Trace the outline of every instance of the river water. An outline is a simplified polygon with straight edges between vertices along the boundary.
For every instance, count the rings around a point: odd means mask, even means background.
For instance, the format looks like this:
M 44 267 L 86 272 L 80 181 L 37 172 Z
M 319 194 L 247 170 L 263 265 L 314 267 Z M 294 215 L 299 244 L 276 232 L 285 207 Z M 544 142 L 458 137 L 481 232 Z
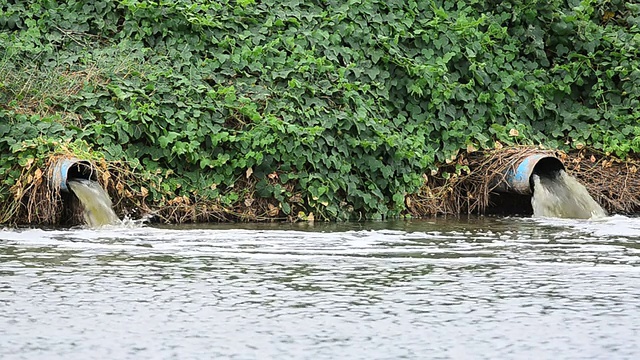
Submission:
M 495 218 L 446 219 L 356 224 L 224 225 L 205 227 L 171 227 L 125 226 L 103 229 L 3 229 L 0 235 L 0 359 L 431 359 L 639 359 L 640 351 L 640 219 L 614 216 L 598 220 Z

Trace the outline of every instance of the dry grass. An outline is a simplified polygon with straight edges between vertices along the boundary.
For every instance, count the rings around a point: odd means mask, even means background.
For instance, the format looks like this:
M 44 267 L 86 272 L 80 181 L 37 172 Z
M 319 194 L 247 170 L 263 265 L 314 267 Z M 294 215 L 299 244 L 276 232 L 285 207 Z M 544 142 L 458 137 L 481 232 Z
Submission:
M 473 153 L 468 156 L 469 165 L 472 170 L 468 176 L 461 180 L 461 186 L 468 197 L 474 200 L 468 202 L 466 208 L 466 212 L 471 213 L 479 213 L 483 214 L 491 204 L 491 194 L 500 183 L 504 181 L 506 175 L 509 170 L 515 171 L 518 165 L 526 158 L 532 155 L 539 154 L 544 154 L 550 156 L 557 156 L 556 152 L 535 147 L 524 146 L 506 148 L 494 150 L 482 153 Z
M 101 184 L 106 188 L 114 202 L 114 210 L 121 216 L 127 216 L 133 218 L 144 216 L 151 216 L 155 222 L 170 224 L 175 223 L 236 222 L 295 221 L 294 209 L 296 204 L 300 203 L 300 194 L 295 194 L 288 200 L 292 205 L 291 215 L 284 215 L 280 208 L 277 200 L 261 198 L 256 195 L 255 191 L 256 179 L 238 179 L 235 185 L 235 189 L 241 189 L 241 199 L 231 206 L 224 204 L 218 199 L 204 198 L 198 195 L 197 191 L 181 194 L 166 195 L 149 205 L 146 201 L 151 199 L 150 193 L 154 187 L 157 190 L 164 179 L 159 174 L 149 179 L 144 179 L 129 169 L 127 164 L 120 163 L 102 164 L 108 171 L 101 174 Z M 293 184 L 284 185 L 289 192 L 293 191 Z M 277 182 L 277 178 L 270 178 L 269 181 Z
M 88 84 L 104 84 L 108 82 L 102 75 L 102 71 L 94 64 L 77 71 L 71 71 L 63 67 L 52 68 L 29 66 L 16 67 L 7 61 L 0 63 L 0 103 L 2 107 L 20 114 L 35 115 L 42 117 L 57 115 L 66 122 L 70 124 L 79 125 L 80 121 L 79 115 L 60 108 L 57 104 L 68 102 L 71 97 L 77 94 Z
M 584 151 L 567 154 L 560 154 L 559 158 L 563 161 L 568 172 L 579 180 L 587 189 L 593 198 L 610 213 L 629 214 L 640 212 L 640 175 L 638 171 L 640 167 L 640 158 L 632 158 L 625 161 L 603 154 Z
M 407 196 L 405 200 L 408 209 L 412 216 L 417 217 L 427 217 L 439 215 L 450 215 L 459 214 L 461 209 L 461 203 L 459 200 L 459 180 L 457 176 L 446 180 L 439 176 L 429 176 L 424 174 L 425 181 L 418 193 Z
M 150 213 L 154 214 L 159 222 L 166 223 L 227 222 L 297 221 L 293 210 L 300 197 L 299 193 L 288 199 L 292 205 L 291 215 L 283 215 L 277 200 L 261 198 L 255 195 L 255 179 L 241 179 L 235 184 L 237 188 L 244 189 L 242 199 L 231 206 L 227 206 L 216 199 L 201 199 L 196 196 L 177 196 L 162 203 L 153 210 L 147 209 Z M 293 185 L 287 184 L 288 190 L 293 191 Z

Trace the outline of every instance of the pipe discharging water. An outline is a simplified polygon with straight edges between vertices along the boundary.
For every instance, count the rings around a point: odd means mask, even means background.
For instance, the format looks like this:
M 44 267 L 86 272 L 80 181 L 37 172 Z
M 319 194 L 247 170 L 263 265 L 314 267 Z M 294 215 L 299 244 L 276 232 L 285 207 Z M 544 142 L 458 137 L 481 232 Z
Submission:
M 112 208 L 112 202 L 108 194 L 100 185 L 97 181 L 77 178 L 79 179 L 68 180 L 67 184 L 70 189 L 76 196 L 82 205 L 83 217 L 87 225 L 94 227 L 98 227 L 106 225 L 114 225 L 120 223 L 120 220 Z
M 67 197 L 72 193 L 79 201 L 84 221 L 90 227 L 119 224 L 121 221 L 112 209 L 112 202 L 107 192 L 100 185 L 98 181 L 96 168 L 89 161 L 70 157 L 71 158 L 64 157 L 56 160 L 52 169 L 50 181 L 51 185 Z M 69 206 L 72 210 L 76 210 L 77 204 L 72 201 L 63 201 L 63 206 Z
M 568 174 L 563 169 L 549 173 L 532 175 L 533 193 L 531 200 L 534 217 L 551 217 L 584 219 L 597 218 L 601 218 L 607 216 L 606 212 L 590 195 L 585 187 L 576 179 Z
M 497 166 L 498 172 L 501 176 L 492 178 L 494 192 L 498 192 L 522 195 L 531 195 L 530 199 L 534 217 L 551 217 L 585 219 L 605 217 L 607 213 L 590 195 L 585 187 L 578 180 L 567 173 L 563 163 L 549 151 L 539 152 L 515 152 L 502 157 L 506 160 Z

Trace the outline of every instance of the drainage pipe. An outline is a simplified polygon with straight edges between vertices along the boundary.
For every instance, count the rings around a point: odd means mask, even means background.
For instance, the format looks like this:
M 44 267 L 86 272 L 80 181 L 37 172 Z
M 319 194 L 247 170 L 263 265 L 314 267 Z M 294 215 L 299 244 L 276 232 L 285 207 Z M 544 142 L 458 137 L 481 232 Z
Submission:
M 75 179 L 84 179 L 97 181 L 97 170 L 90 161 L 73 158 L 59 158 L 53 165 L 51 174 L 50 183 L 56 189 L 65 192 L 69 192 L 67 181 Z
M 529 195 L 533 193 L 533 186 L 532 175 L 536 174 L 542 177 L 553 177 L 561 170 L 565 169 L 564 165 L 557 157 L 546 154 L 533 154 L 522 159 L 508 167 L 501 178 L 493 190 L 497 192 L 515 193 Z

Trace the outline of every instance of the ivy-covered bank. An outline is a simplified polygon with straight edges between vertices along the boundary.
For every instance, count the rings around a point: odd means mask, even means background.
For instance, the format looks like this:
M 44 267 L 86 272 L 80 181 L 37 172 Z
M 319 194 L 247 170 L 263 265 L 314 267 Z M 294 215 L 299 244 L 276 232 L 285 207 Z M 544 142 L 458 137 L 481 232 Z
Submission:
M 519 144 L 532 144 L 566 150 L 587 148 L 625 158 L 640 153 L 640 5 L 635 1 L 613 0 L 422 0 L 116 0 L 0 1 L 0 222 L 55 222 L 60 219 L 30 213 L 33 192 L 46 181 L 46 169 L 51 157 L 73 154 L 94 160 L 101 170 L 100 182 L 110 190 L 121 216 L 132 209 L 157 212 L 167 221 L 251 220 L 308 217 L 331 219 L 379 218 L 406 215 L 407 197 L 418 192 L 431 177 L 443 179 L 469 171 L 460 159 L 467 152 Z

